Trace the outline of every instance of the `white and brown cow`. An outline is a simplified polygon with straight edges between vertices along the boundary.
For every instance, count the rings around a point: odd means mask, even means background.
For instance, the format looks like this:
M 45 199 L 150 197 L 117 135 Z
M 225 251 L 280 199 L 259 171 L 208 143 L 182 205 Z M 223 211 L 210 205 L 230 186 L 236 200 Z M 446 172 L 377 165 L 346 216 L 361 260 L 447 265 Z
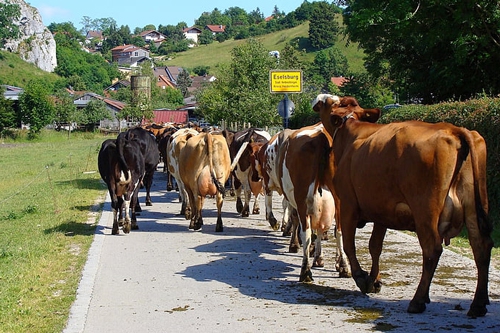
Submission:
M 253 214 L 259 214 L 260 210 L 258 201 L 258 197 L 262 189 L 262 183 L 260 179 L 257 181 L 252 181 L 252 175 L 251 158 L 252 150 L 246 149 L 250 141 L 256 145 L 264 145 L 271 137 L 269 133 L 260 129 L 254 128 L 250 128 L 235 133 L 229 146 L 229 149 L 232 162 L 232 167 L 234 178 L 233 186 L 234 186 L 237 199 L 236 204 L 237 211 L 243 217 L 248 217 L 250 209 L 250 201 L 253 193 L 254 196 Z M 242 192 L 244 196 L 244 203 L 241 198 Z
M 181 150 L 183 149 L 188 139 L 199 134 L 197 130 L 190 128 L 181 128 L 171 135 L 166 147 L 166 162 L 168 170 L 175 179 L 179 190 L 179 194 L 181 205 L 181 209 L 180 214 L 185 216 L 186 219 L 191 219 L 191 212 L 189 204 L 189 199 L 187 196 L 184 185 L 182 182 L 180 175 L 179 158 Z
M 416 121 L 401 122 L 386 124 L 375 124 L 380 115 L 380 109 L 363 109 L 353 97 L 340 98 L 329 95 L 319 95 L 313 103 L 313 109 L 319 113 L 322 123 L 333 138 L 333 190 L 339 201 L 345 251 L 349 259 L 354 280 L 363 293 L 380 292 L 379 260 L 387 228 L 415 231 L 422 249 L 422 275 L 415 294 L 406 311 L 412 313 L 422 313 L 430 301 L 429 293 L 431 281 L 443 249 L 442 244 L 448 245 L 451 238 L 457 236 L 465 226 L 475 259 L 478 277 L 475 295 L 468 314 L 472 317 L 485 316 L 489 302 L 488 289 L 488 273 L 493 242 L 491 238 L 492 225 L 488 217 L 488 200 L 486 184 L 486 143 L 479 133 L 446 123 L 434 124 Z M 373 221 L 373 230 L 369 245 L 373 268 L 369 274 L 362 269 L 356 257 L 355 241 L 356 227 L 368 221 Z
M 316 235 L 314 260 L 312 266 L 323 267 L 321 241 L 324 233 L 329 230 L 335 219 L 336 210 L 333 195 L 330 190 L 332 177 L 331 158 L 331 138 L 324 130 L 323 125 L 317 124 L 292 131 L 286 131 L 270 140 L 268 146 L 263 148 L 259 155 L 260 159 L 257 168 L 267 184 L 267 190 L 273 190 L 283 194 L 291 209 L 295 210 L 292 217 L 296 214 L 300 228 L 300 233 L 303 249 L 303 258 L 299 280 L 305 282 L 312 281 L 309 258 L 310 248 L 312 244 L 313 231 Z M 337 253 L 338 257 L 336 267 L 342 277 L 351 276 L 343 249 L 340 224 L 336 222 Z M 294 233 L 292 233 L 291 247 L 292 249 Z
M 204 200 L 207 195 L 216 197 L 218 215 L 215 232 L 223 232 L 223 226 L 221 213 L 225 191 L 224 184 L 229 179 L 231 163 L 228 146 L 225 138 L 221 135 L 205 132 L 189 138 L 180 152 L 179 159 L 179 168 L 180 178 L 184 186 L 189 199 L 189 203 L 191 208 L 191 221 L 189 227 L 190 229 L 197 230 L 203 226 L 202 211 Z

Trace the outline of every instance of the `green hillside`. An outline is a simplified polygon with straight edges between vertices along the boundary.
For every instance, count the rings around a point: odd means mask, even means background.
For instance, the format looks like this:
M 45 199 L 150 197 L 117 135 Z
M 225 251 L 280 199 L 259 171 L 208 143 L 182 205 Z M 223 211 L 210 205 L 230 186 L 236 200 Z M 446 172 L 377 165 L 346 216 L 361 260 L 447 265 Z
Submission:
M 202 45 L 177 54 L 168 60 L 164 59 L 161 62 L 162 65 L 177 66 L 191 69 L 197 66 L 210 66 L 210 72 L 216 75 L 216 65 L 222 63 L 231 63 L 231 49 L 246 42 L 245 40 L 229 40 L 221 43 L 217 42 L 207 45 Z M 0 51 L 0 84 L 4 84 L 23 87 L 33 78 L 41 78 L 49 83 L 55 82 L 60 76 L 43 71 L 32 64 L 25 62 L 16 54 L 4 51 Z M 268 49 L 281 51 L 289 42 L 297 45 L 301 52 L 301 60 L 309 63 L 313 61 L 316 52 L 310 51 L 308 36 L 309 22 L 305 22 L 297 27 L 257 37 L 257 39 Z M 344 40 L 338 40 L 336 45 L 348 59 L 352 71 L 359 72 L 364 70 L 363 65 L 363 52 L 359 50 L 356 44 L 352 43 L 347 47 Z
M 31 79 L 40 78 L 44 80 L 48 83 L 53 83 L 60 77 L 55 74 L 46 72 L 31 64 L 21 59 L 18 54 L 11 53 L 6 51 L 0 51 L 0 84 L 10 85 L 24 88 Z
M 216 64 L 227 63 L 231 63 L 231 50 L 235 47 L 245 42 L 245 40 L 229 40 L 221 43 L 217 42 L 207 45 L 201 45 L 180 53 L 163 62 L 165 65 L 182 67 L 191 69 L 197 66 L 210 66 L 211 72 L 215 71 Z M 257 37 L 256 39 L 260 41 L 267 49 L 281 51 L 290 41 L 300 46 L 302 60 L 308 62 L 312 62 L 316 52 L 309 52 L 308 32 L 309 28 L 309 22 L 305 22 L 297 27 Z M 336 45 L 348 59 L 351 70 L 357 72 L 364 71 L 363 62 L 363 52 L 359 50 L 357 44 L 352 43 L 347 47 L 345 40 L 338 40 Z

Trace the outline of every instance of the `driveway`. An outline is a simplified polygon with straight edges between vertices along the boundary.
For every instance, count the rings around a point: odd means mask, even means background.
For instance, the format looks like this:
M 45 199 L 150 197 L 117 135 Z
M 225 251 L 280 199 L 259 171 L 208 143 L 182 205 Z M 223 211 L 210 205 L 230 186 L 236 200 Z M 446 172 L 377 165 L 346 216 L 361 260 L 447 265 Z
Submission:
M 242 219 L 235 213 L 235 197 L 226 197 L 223 208 L 224 233 L 215 233 L 216 210 L 214 199 L 207 199 L 205 203 L 203 229 L 196 232 L 188 230 L 188 221 L 178 215 L 180 208 L 177 193 L 165 191 L 165 175 L 156 172 L 152 192 L 153 207 L 142 205 L 143 211 L 138 218 L 140 229 L 129 234 L 111 235 L 112 216 L 108 197 L 99 223 L 65 332 L 183 332 L 294 332 L 305 331 L 328 332 L 378 331 L 403 332 L 425 331 L 480 332 L 500 332 L 500 273 L 492 269 L 490 273 L 490 302 L 487 316 L 471 320 L 466 314 L 472 300 L 476 282 L 476 269 L 473 261 L 449 251 L 444 251 L 431 286 L 431 302 L 423 314 L 407 314 L 406 309 L 416 290 L 421 270 L 421 254 L 417 239 L 409 234 L 391 231 L 387 234 L 381 259 L 383 286 L 379 294 L 364 295 L 359 292 L 353 280 L 339 278 L 334 266 L 335 252 L 333 238 L 324 242 L 325 268 L 313 269 L 314 282 L 310 284 L 298 283 L 302 254 L 287 253 L 289 238 L 281 237 L 281 232 L 273 231 L 265 220 L 263 200 L 260 201 L 261 214 Z M 365 269 L 369 271 L 369 256 L 366 249 L 371 227 L 369 223 L 365 228 L 358 230 L 357 246 L 359 259 Z M 274 198 L 274 208 L 279 209 L 282 205 L 278 196 Z M 140 197 L 143 204 L 145 195 L 142 191 Z

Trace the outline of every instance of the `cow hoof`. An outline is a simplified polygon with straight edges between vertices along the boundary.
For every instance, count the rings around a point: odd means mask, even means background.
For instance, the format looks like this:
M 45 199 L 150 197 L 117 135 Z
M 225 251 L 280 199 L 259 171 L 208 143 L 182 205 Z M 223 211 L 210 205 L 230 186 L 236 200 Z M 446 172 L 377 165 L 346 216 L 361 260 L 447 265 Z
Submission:
M 131 227 L 130 223 L 125 223 L 123 227 L 123 232 L 127 234 L 130 233 Z
M 269 218 L 269 223 L 271 227 L 274 231 L 276 231 L 280 228 L 280 224 L 278 222 L 276 218 L 272 217 Z
M 171 192 L 173 189 L 173 187 L 171 186 L 167 186 L 166 190 L 169 192 Z
M 361 275 L 354 277 L 355 282 L 358 287 L 363 294 L 365 294 L 370 293 L 373 289 L 373 281 L 371 277 L 365 272 L 363 271 Z
M 147 201 L 146 204 L 146 206 L 152 206 L 152 202 L 151 201 Z
M 283 237 L 287 237 L 291 236 L 291 234 L 290 230 L 286 231 L 288 230 L 284 230 L 282 235 Z
M 132 224 L 131 229 L 134 230 L 139 230 L 139 228 L 138 224 L 134 223 L 136 224 Z
M 136 214 L 138 212 L 142 212 L 142 207 L 141 209 L 140 205 L 136 205 L 135 210 Z
M 252 214 L 256 215 L 260 214 L 260 209 L 259 208 L 255 208 L 254 210 L 253 208 Z
M 298 253 L 299 251 L 299 246 L 295 245 L 290 245 L 289 248 L 289 253 Z
M 308 283 L 312 283 L 314 280 L 312 276 L 312 274 L 310 270 L 308 268 L 306 271 L 302 270 L 300 275 L 299 282 Z
M 113 227 L 112 230 L 112 235 L 118 235 L 119 234 L 119 230 L 117 226 L 117 228 Z
M 241 199 L 239 198 L 237 198 L 236 205 L 236 209 L 238 213 L 242 213 L 243 209 L 243 205 Z
M 216 227 L 215 231 L 218 232 L 223 232 L 223 226 L 216 226 Z
M 322 258 L 318 258 L 317 260 L 314 260 L 313 265 L 313 267 L 324 267 L 324 262 Z
M 124 219 L 120 219 L 118 222 L 119 227 L 120 226 L 123 226 L 124 222 Z
M 468 316 L 472 318 L 482 317 L 486 315 L 487 311 L 487 309 L 485 305 L 475 305 L 473 301 L 467 315 Z
M 426 306 L 424 302 L 420 302 L 413 300 L 412 300 L 409 305 L 409 306 L 407 310 L 408 313 L 422 313 L 425 311 L 426 307 Z
M 372 290 L 369 292 L 375 293 L 379 293 L 381 290 L 382 286 L 382 282 L 380 280 L 373 282 Z

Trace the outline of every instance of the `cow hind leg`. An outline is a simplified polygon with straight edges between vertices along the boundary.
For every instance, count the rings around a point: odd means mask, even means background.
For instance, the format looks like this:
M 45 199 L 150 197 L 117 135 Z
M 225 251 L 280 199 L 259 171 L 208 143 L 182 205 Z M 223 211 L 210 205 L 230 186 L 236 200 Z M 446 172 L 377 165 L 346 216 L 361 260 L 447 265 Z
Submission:
M 487 312 L 486 305 L 490 304 L 488 293 L 488 279 L 489 267 L 491 256 L 491 250 L 494 245 L 490 235 L 492 229 L 486 228 L 489 230 L 480 230 L 478 227 L 477 219 L 467 219 L 466 224 L 468 232 L 469 240 L 473 253 L 478 273 L 478 279 L 474 297 L 467 315 L 474 318 L 484 316 Z
M 313 281 L 312 273 L 309 264 L 309 254 L 311 242 L 311 237 L 312 233 L 311 231 L 309 217 L 306 217 L 306 227 L 301 227 L 300 236 L 302 240 L 303 252 L 303 256 L 300 275 L 299 282 L 304 282 L 309 283 Z
M 324 233 L 320 230 L 318 230 L 317 234 L 314 241 L 314 256 L 313 267 L 324 267 L 324 263 L 322 253 L 321 240 L 323 239 L 323 235 Z
M 116 235 L 119 234 L 119 230 L 118 213 L 117 211 L 114 207 L 113 209 L 113 222 L 112 231 L 112 235 Z
M 422 248 L 423 258 L 423 267 L 421 279 L 416 292 L 408 307 L 407 312 L 412 313 L 421 313 L 425 311 L 426 307 L 426 303 L 430 303 L 429 291 L 431 282 L 440 257 L 443 250 L 441 243 L 441 239 L 438 234 L 437 229 L 434 233 L 434 237 L 425 236 L 430 239 L 425 239 L 419 236 L 419 240 Z M 418 235 L 418 228 L 417 233 Z
M 217 192 L 216 197 L 216 202 L 218 214 L 217 217 L 216 227 L 215 231 L 218 232 L 223 232 L 223 224 L 221 215 L 222 211 L 223 199 L 223 195 L 219 192 Z
M 300 246 L 299 236 L 300 228 L 297 212 L 294 208 L 293 210 L 290 223 L 291 227 L 291 231 L 290 232 L 291 236 L 289 248 L 289 253 L 298 253 Z

